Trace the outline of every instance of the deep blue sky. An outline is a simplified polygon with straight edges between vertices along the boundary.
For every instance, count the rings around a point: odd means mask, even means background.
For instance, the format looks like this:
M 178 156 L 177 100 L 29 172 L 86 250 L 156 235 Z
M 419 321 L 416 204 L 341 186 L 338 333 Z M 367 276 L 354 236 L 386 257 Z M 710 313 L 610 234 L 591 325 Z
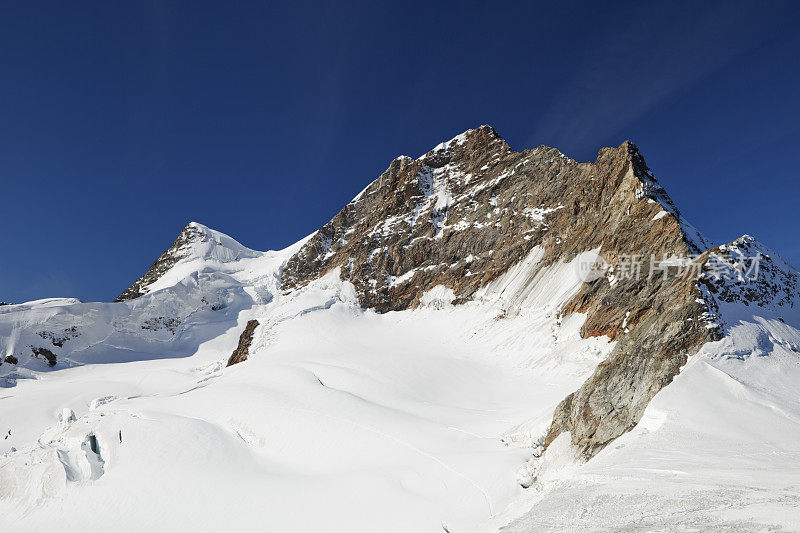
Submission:
M 515 150 L 546 143 L 579 160 L 593 160 L 599 148 L 632 139 L 687 218 L 714 241 L 724 242 L 749 232 L 800 266 L 800 165 L 800 4 L 773 1 L 748 3 L 600 2 L 389 4 L 339 2 L 300 5 L 234 2 L 98 2 L 3 2 L 0 25 L 0 195 L 4 250 L 0 258 L 0 300 L 22 301 L 49 296 L 75 296 L 85 300 L 110 300 L 141 274 L 189 220 L 197 220 L 260 250 L 282 248 L 320 227 L 399 154 L 418 155 L 470 127 L 491 123 Z

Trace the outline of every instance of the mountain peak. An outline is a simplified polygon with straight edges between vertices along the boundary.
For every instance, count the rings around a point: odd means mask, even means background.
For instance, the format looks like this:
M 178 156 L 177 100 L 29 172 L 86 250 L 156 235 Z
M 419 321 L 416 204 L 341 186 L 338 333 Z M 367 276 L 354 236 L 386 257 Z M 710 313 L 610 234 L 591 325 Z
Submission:
M 234 261 L 239 259 L 257 257 L 261 253 L 244 246 L 230 236 L 193 221 L 186 225 L 169 248 L 161 254 L 144 275 L 138 279 L 113 301 L 118 302 L 133 299 L 150 292 L 152 286 L 178 263 L 193 260 L 219 262 L 224 263 Z
M 640 154 L 640 152 L 637 146 L 632 140 L 626 140 L 621 143 L 619 148 L 627 150 L 631 155 Z
M 502 140 L 502 139 L 494 128 L 489 125 L 483 125 L 469 129 L 454 137 L 448 141 L 437 146 L 434 150 L 440 146 L 447 145 L 454 143 L 461 144 L 470 140 L 478 138 L 489 138 L 498 140 Z
M 385 310 L 416 306 L 423 291 L 435 281 L 453 286 L 458 297 L 469 297 L 478 287 L 493 279 L 537 246 L 546 247 L 548 263 L 570 258 L 588 249 L 603 247 L 613 260 L 617 254 L 668 251 L 674 253 L 701 252 L 696 233 L 682 218 L 661 186 L 656 181 L 634 144 L 628 140 L 616 148 L 603 149 L 595 163 L 577 163 L 556 149 L 544 147 L 518 152 L 512 150 L 490 125 L 469 130 L 437 146 L 418 159 L 399 158 L 302 247 L 288 263 L 284 278 L 284 289 L 299 286 L 337 267 L 357 288 L 364 306 Z M 409 281 L 402 284 L 390 281 L 397 278 Z M 674 216 L 661 218 L 664 209 Z
M 510 151 L 509 147 L 492 126 L 483 125 L 476 128 L 469 129 L 447 141 L 439 144 L 431 150 L 419 157 L 417 161 L 423 161 L 429 164 L 438 166 L 448 163 L 452 158 L 472 154 L 479 153 L 492 148 Z
M 756 306 L 761 317 L 778 318 L 800 325 L 800 273 L 790 264 L 779 255 L 750 235 L 745 234 L 732 242 L 712 248 L 700 257 L 703 266 L 702 285 L 711 295 L 715 304 L 713 312 L 721 326 L 734 323 L 744 315 L 751 314 Z

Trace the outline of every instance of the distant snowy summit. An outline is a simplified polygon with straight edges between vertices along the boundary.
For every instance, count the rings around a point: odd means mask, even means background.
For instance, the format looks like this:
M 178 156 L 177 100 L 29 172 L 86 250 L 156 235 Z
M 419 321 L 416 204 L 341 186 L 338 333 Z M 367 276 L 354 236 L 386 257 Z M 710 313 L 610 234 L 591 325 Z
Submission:
M 120 302 L 139 297 L 158 287 L 158 283 L 181 259 L 187 262 L 196 261 L 214 261 L 222 263 L 235 261 L 239 259 L 257 257 L 259 252 L 248 249 L 230 237 L 196 222 L 190 222 L 181 232 L 173 243 L 150 267 L 147 272 L 130 287 L 121 293 L 114 301 Z

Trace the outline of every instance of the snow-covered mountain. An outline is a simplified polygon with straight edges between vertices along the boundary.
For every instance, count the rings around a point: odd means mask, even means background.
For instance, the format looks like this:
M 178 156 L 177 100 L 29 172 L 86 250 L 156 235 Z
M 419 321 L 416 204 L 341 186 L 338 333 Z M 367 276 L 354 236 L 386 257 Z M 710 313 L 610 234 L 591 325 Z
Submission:
M 94 530 L 112 525 L 123 531 L 255 528 L 273 531 L 442 531 L 643 530 L 800 528 L 800 409 L 796 386 L 800 379 L 800 273 L 749 235 L 716 248 L 685 220 L 631 142 L 601 150 L 595 162 L 579 164 L 550 147 L 514 152 L 490 126 L 465 132 L 416 159 L 401 157 L 318 231 L 283 251 L 258 252 L 198 223 L 190 223 L 147 272 L 112 303 L 85 303 L 72 299 L 50 299 L 0 307 L 0 524 L 14 530 Z

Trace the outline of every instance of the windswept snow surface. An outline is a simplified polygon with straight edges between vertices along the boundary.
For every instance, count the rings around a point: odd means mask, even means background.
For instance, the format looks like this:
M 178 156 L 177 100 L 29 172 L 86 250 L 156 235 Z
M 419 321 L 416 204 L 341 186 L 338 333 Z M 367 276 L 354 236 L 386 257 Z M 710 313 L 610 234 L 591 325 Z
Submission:
M 64 341 L 53 369 L 34 357 L 0 368 L 6 375 L 6 387 L 0 390 L 0 528 L 5 531 L 85 531 L 111 527 L 120 531 L 235 530 L 357 532 L 454 532 L 491 523 L 524 494 L 515 477 L 532 453 L 531 444 L 545 431 L 555 405 L 583 382 L 614 345 L 605 338 L 580 339 L 581 314 L 558 319 L 552 301 L 567 298 L 579 288 L 572 263 L 539 268 L 540 252 L 534 251 L 518 268 L 483 291 L 474 303 L 452 307 L 452 291 L 438 287 L 417 310 L 380 314 L 360 309 L 353 287 L 334 272 L 288 295 L 278 291 L 281 270 L 293 249 L 229 258 L 194 256 L 184 259 L 144 297 L 116 304 L 92 304 L 63 301 L 12 306 L 0 315 L 3 353 L 21 353 L 26 345 L 45 341 L 38 331 L 61 331 L 77 324 L 77 335 Z M 223 368 L 247 320 L 259 319 L 247 362 Z
M 641 422 L 585 464 L 577 460 L 565 433 L 540 457 L 535 456 L 557 403 L 580 386 L 613 347 L 606 337 L 581 339 L 582 314 L 559 317 L 558 311 L 582 285 L 575 263 L 542 267 L 540 248 L 477 293 L 474 301 L 453 307 L 453 289 L 440 285 L 427 292 L 416 310 L 378 314 L 360 309 L 353 287 L 333 272 L 299 290 L 282 294 L 279 281 L 286 261 L 303 242 L 279 252 L 256 252 L 199 225 L 212 239 L 191 250 L 139 298 L 121 303 L 83 303 L 66 297 L 0 307 L 0 356 L 15 355 L 20 362 L 0 365 L 0 531 L 92 531 L 112 527 L 119 531 L 241 530 L 355 532 L 466 532 L 595 531 L 800 530 L 800 329 L 800 306 L 769 308 L 722 303 L 726 337 L 706 345 L 650 403 Z M 249 319 L 259 320 L 247 362 L 223 368 Z M 58 357 L 55 368 L 32 356 L 30 346 L 48 346 Z

